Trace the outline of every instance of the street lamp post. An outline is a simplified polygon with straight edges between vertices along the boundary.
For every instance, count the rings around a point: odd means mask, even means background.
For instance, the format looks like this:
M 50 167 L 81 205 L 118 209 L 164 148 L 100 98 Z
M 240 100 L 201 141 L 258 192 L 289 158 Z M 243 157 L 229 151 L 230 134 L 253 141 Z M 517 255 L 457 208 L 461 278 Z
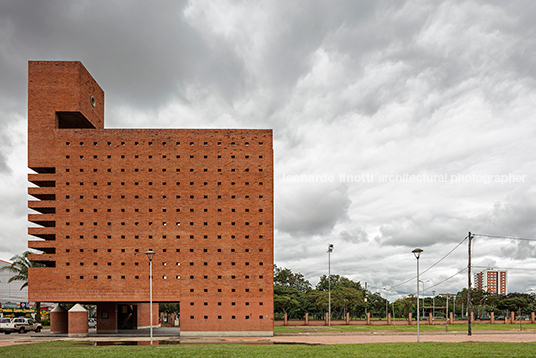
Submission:
M 435 291 L 436 290 L 432 291 L 433 297 L 433 306 L 432 319 L 434 319 L 435 315 Z
M 421 341 L 420 340 L 420 320 L 419 301 L 419 261 L 420 255 L 423 251 L 422 249 L 418 248 L 417 248 L 412 251 L 413 252 L 417 260 L 417 342 Z
M 152 262 L 155 255 L 155 252 L 151 249 L 149 249 L 146 253 L 147 256 L 149 260 L 150 266 L 150 274 L 149 278 L 150 284 L 150 332 L 150 344 L 153 345 L 153 306 L 152 299 L 153 301 L 152 292 L 152 278 L 153 280 L 152 271 Z
M 330 268 L 330 254 L 332 253 L 333 249 L 333 244 L 329 244 L 327 254 L 328 252 L 328 326 L 331 326 L 331 287 L 330 283 L 331 279 Z

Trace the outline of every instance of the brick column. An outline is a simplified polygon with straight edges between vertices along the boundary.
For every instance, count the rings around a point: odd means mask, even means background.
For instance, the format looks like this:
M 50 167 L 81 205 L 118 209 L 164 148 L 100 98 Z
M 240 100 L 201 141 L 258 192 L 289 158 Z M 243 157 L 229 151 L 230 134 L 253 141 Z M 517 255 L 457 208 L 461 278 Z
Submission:
M 515 313 L 513 310 L 511 313 L 511 322 L 509 323 L 514 324 L 515 317 Z
M 433 313 L 429 312 L 429 325 L 433 325 L 433 319 L 432 314 Z
M 387 325 L 391 325 L 391 313 L 388 313 L 387 320 Z
M 150 320 L 150 303 L 137 303 L 137 329 L 144 328 L 150 328 L 151 323 Z M 159 303 L 153 302 L 153 314 L 152 321 L 153 327 L 159 327 Z
M 367 318 L 366 316 L 367 323 L 365 324 L 369 325 L 371 324 L 370 317 L 370 312 L 367 312 Z
M 531 322 L 532 324 L 536 323 L 535 320 L 535 312 L 531 312 Z
M 471 312 L 471 322 L 474 322 L 474 312 Z
M 490 315 L 490 323 L 493 324 L 495 323 L 495 319 L 494 312 L 491 312 Z
M 309 323 L 309 315 L 307 312 L 305 315 L 305 325 L 308 325 Z
M 88 335 L 88 311 L 84 307 L 79 304 L 75 304 L 68 312 L 68 336 L 76 338 L 87 337 Z
M 288 316 L 286 312 L 284 314 L 284 325 L 286 326 L 288 323 Z
M 349 312 L 347 312 L 346 315 L 346 324 L 349 325 L 350 317 Z
M 449 320 L 449 324 L 453 324 L 453 312 L 449 312 L 449 317 L 450 315 Z
M 118 329 L 117 312 L 117 303 L 111 302 L 104 302 L 102 303 L 97 303 L 97 334 L 102 334 L 117 333 Z M 138 325 L 140 323 L 138 318 Z
M 410 312 L 408 316 L 408 325 L 412 325 L 412 313 Z
M 68 333 L 68 311 L 60 305 L 59 305 L 50 312 L 50 333 Z

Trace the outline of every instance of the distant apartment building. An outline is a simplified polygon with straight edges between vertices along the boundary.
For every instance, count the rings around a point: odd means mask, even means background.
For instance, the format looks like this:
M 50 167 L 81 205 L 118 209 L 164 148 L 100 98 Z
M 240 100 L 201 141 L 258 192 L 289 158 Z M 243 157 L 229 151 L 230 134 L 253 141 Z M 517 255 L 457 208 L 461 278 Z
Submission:
M 507 284 L 507 270 L 495 270 L 490 268 L 475 274 L 475 288 L 483 290 L 494 294 L 505 295 L 507 294 L 506 286 Z

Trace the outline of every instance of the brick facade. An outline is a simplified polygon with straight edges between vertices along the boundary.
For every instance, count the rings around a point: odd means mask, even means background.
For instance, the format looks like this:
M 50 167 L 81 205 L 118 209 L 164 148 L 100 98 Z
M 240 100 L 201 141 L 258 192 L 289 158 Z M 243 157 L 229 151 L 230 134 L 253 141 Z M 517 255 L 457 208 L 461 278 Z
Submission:
M 44 252 L 30 256 L 30 260 L 43 263 L 46 267 L 29 269 L 29 301 L 100 303 L 147 303 L 149 299 L 149 264 L 145 252 L 150 249 L 156 252 L 153 263 L 153 302 L 181 302 L 181 333 L 204 331 L 213 332 L 257 331 L 267 333 L 273 330 L 273 155 L 271 130 L 211 129 L 104 129 L 104 92 L 80 62 L 56 62 L 30 61 L 29 66 L 28 101 L 28 166 L 37 174 L 29 174 L 29 179 L 35 186 L 28 189 L 30 195 L 39 200 L 29 201 L 29 207 L 38 213 L 29 215 L 29 221 L 38 225 L 29 228 L 29 234 L 40 239 L 29 241 L 28 246 Z

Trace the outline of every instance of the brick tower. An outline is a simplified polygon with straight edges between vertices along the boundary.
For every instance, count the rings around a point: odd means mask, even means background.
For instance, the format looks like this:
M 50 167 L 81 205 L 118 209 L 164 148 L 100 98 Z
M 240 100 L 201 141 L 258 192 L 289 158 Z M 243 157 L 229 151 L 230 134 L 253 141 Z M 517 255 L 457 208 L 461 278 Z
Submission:
M 29 301 L 97 304 L 97 332 L 115 332 L 119 329 L 149 326 L 149 261 L 144 252 L 152 248 L 156 253 L 153 262 L 153 302 L 180 302 L 181 335 L 273 335 L 273 155 L 271 130 L 223 129 L 104 129 L 104 92 L 80 62 L 30 61 L 29 66 L 28 89 L 28 167 L 36 173 L 28 176 L 34 185 L 27 190 L 34 199 L 27 205 L 37 213 L 29 215 L 29 234 L 37 238 L 28 242 L 28 247 L 44 253 L 30 255 L 30 261 L 43 263 L 46 267 L 29 269 Z M 158 311 L 156 303 L 153 324 Z

